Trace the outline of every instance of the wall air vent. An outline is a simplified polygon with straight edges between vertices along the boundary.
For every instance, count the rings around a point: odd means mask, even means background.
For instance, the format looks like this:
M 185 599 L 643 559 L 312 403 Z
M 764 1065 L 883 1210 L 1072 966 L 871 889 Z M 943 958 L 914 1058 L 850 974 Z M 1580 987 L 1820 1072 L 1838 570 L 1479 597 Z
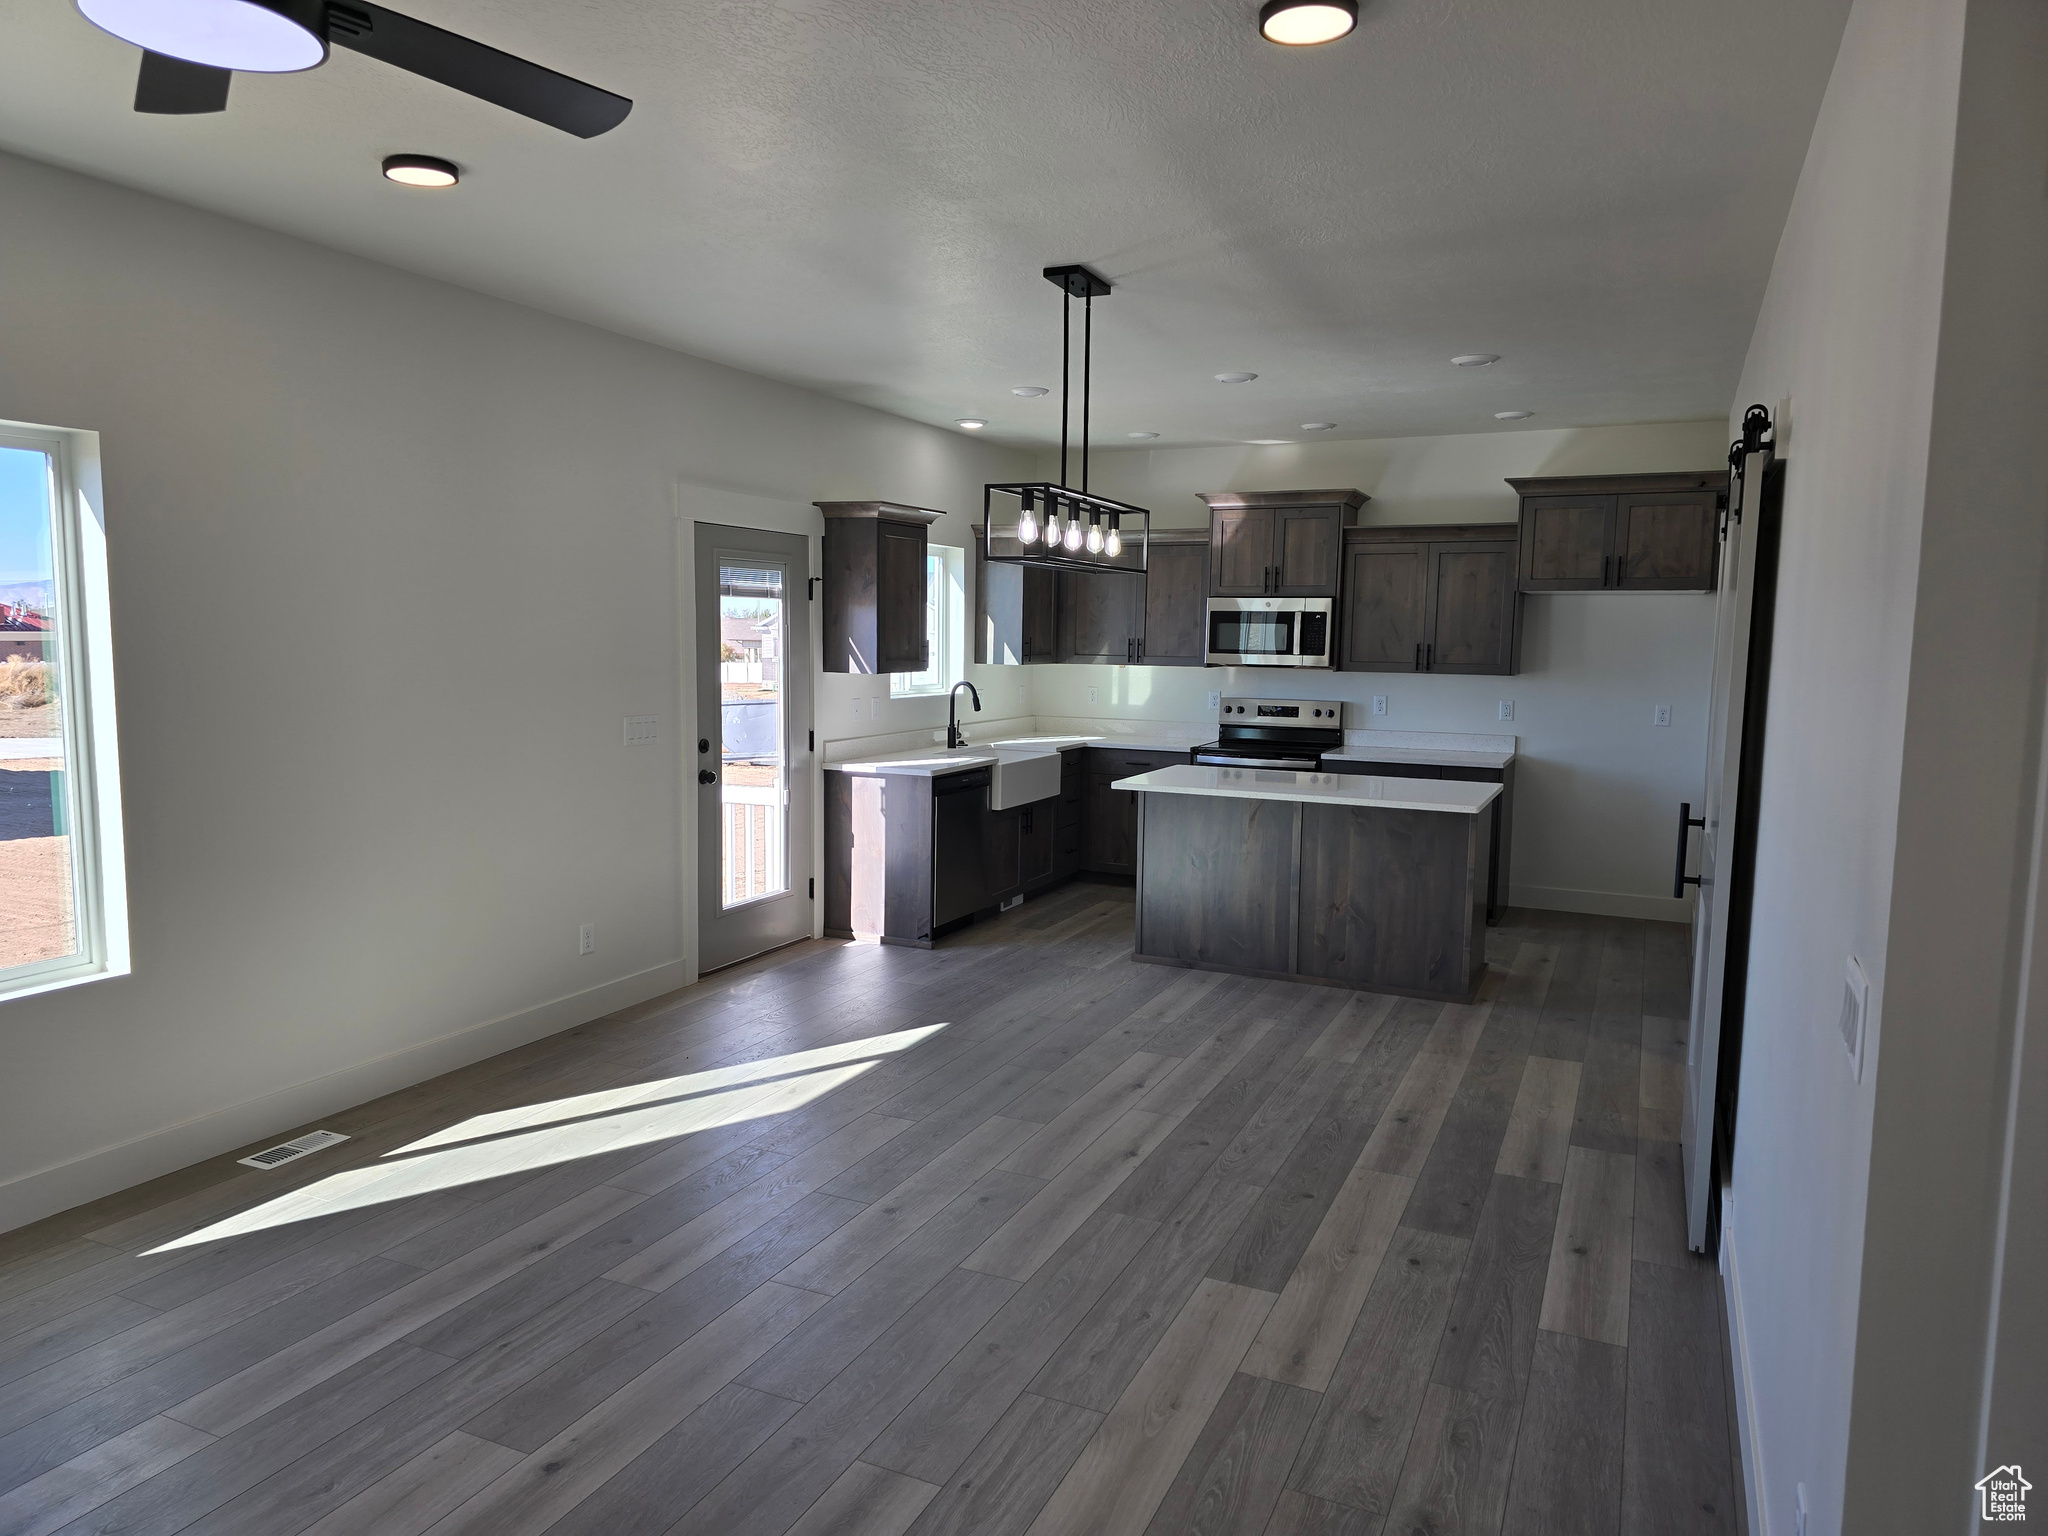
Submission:
M 265 1169 L 279 1166 L 351 1138 L 341 1133 L 320 1130 L 238 1160 L 243 1165 Z

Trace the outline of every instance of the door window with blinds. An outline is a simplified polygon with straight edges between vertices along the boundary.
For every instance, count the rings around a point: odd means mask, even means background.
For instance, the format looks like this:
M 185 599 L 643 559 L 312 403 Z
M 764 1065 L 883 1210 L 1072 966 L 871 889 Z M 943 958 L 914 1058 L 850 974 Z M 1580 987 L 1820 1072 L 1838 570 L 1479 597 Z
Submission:
M 788 664 L 786 590 L 781 567 L 719 563 L 721 764 L 721 900 L 726 909 L 787 892 L 788 706 L 785 671 Z

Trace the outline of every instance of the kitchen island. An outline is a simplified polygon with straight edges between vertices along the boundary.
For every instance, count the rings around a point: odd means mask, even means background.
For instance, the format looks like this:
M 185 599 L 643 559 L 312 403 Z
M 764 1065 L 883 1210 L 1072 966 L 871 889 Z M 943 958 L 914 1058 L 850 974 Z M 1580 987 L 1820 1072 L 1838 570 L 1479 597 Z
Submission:
M 1162 768 L 1116 781 L 1115 788 L 1139 797 L 1135 959 L 1457 1001 L 1472 997 L 1484 968 L 1485 914 L 1495 803 L 1503 789 L 1494 783 L 1186 765 Z

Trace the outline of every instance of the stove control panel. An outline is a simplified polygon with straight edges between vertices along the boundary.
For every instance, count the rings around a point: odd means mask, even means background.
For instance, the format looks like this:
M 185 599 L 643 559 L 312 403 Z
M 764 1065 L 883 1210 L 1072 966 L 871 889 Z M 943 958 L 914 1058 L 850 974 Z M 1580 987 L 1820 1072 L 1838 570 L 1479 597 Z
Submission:
M 1287 700 L 1281 701 L 1226 697 L 1220 703 L 1220 721 L 1229 725 L 1255 725 L 1331 730 L 1339 727 L 1342 716 L 1341 701 L 1317 700 Z

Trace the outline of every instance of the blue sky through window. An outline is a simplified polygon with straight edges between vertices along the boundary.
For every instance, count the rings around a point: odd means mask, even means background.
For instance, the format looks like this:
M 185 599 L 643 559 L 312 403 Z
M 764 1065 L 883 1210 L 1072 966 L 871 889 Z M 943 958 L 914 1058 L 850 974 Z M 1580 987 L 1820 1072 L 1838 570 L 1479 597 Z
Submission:
M 30 582 L 49 583 L 52 573 L 46 456 L 33 450 L 0 446 L 0 586 Z

